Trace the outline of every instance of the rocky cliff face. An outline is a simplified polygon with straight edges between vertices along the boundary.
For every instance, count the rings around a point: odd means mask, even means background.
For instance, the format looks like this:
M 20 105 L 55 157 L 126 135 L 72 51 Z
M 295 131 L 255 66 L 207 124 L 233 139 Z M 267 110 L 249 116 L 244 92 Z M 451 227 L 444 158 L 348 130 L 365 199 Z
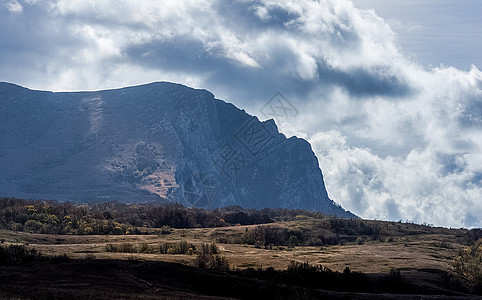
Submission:
M 120 89 L 95 92 L 57 93 L 34 91 L 10 84 L 0 82 L 0 196 L 79 201 L 101 201 L 114 200 L 126 202 L 165 201 L 179 202 L 185 205 L 209 208 L 231 205 L 256 208 L 273 207 L 310 209 L 348 217 L 353 217 L 328 198 L 320 168 L 308 141 L 294 137 L 288 139 L 279 133 L 273 120 L 263 122 L 230 104 L 214 98 L 212 94 L 204 90 L 196 90 L 180 85 L 163 82 Z

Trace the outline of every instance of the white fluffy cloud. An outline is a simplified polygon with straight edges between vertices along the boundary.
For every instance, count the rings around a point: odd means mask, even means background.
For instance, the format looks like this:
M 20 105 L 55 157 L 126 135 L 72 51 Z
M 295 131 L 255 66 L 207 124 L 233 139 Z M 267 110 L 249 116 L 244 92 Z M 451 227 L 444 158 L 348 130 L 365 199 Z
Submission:
M 318 154 L 330 194 L 345 206 L 367 218 L 414 220 L 448 226 L 481 226 L 482 205 L 481 201 L 482 157 L 482 109 L 482 73 L 474 66 L 469 72 L 462 72 L 453 68 L 438 68 L 430 70 L 414 69 L 407 73 L 415 79 L 411 86 L 417 91 L 400 99 L 375 96 L 356 101 L 340 90 L 334 90 L 323 105 L 331 114 L 321 122 L 325 124 L 315 127 L 332 128 L 312 135 L 310 141 Z M 344 119 L 357 121 L 343 124 Z
M 410 220 L 448 226 L 482 226 L 482 91 L 482 74 L 474 65 L 469 72 L 449 67 L 426 68 L 407 58 L 397 47 L 396 35 L 387 23 L 372 11 L 357 9 L 349 0 L 311 0 L 167 1 L 94 1 L 60 0 L 46 1 L 6 1 L 0 11 L 0 79 L 21 84 L 34 88 L 60 90 L 99 89 L 163 80 L 173 81 L 213 91 L 215 95 L 259 115 L 258 109 L 277 91 L 282 92 L 300 112 L 295 118 L 278 120 L 284 133 L 294 133 L 309 139 L 320 161 L 330 197 L 361 217 L 397 220 Z
M 7 8 L 10 13 L 19 13 L 23 12 L 23 8 L 21 4 L 16 0 L 12 0 L 3 3 L 4 7 Z

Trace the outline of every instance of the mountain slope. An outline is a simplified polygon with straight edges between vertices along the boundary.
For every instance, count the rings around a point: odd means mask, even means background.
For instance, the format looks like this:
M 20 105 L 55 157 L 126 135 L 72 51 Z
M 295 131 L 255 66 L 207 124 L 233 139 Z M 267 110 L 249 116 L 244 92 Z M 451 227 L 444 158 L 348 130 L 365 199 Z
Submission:
M 308 141 L 294 137 L 288 139 L 278 131 L 273 120 L 263 122 L 230 104 L 216 99 L 208 91 L 189 88 L 181 85 L 162 82 L 120 89 L 92 92 L 58 93 L 29 90 L 9 83 L 0 83 L 0 115 L 2 122 L 0 129 L 0 196 L 81 201 L 97 201 L 116 200 L 125 202 L 174 201 L 185 205 L 209 208 L 232 205 L 257 208 L 266 207 L 300 208 L 321 211 L 342 216 L 353 217 L 328 198 L 320 168 Z

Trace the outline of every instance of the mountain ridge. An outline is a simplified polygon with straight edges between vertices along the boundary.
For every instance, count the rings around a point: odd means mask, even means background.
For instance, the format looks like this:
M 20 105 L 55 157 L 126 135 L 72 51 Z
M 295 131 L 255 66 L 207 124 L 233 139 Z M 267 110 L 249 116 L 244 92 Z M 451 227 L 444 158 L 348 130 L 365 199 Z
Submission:
M 256 208 L 273 207 L 310 209 L 347 217 L 355 217 L 329 199 L 316 157 L 307 141 L 296 137 L 287 138 L 278 130 L 274 120 L 260 121 L 232 104 L 216 98 L 211 92 L 168 82 L 154 82 L 142 85 L 98 91 L 54 92 L 32 90 L 10 83 L 0 83 L 0 115 L 3 121 L 0 137 L 4 141 L 0 147 L 0 196 L 95 202 L 110 200 L 126 202 L 147 201 L 176 202 L 189 206 L 212 208 L 231 205 Z

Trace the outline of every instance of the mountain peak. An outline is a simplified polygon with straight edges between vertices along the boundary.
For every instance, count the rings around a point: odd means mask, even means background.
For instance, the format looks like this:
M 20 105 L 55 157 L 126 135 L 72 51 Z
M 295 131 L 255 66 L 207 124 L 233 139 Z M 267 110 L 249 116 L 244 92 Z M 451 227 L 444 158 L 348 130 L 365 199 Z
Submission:
M 0 114 L 4 125 L 0 131 L 0 166 L 0 196 L 94 202 L 112 200 L 127 202 L 176 202 L 189 206 L 211 208 L 232 205 L 255 208 L 272 207 L 309 209 L 347 217 L 353 217 L 328 198 L 318 162 L 308 142 L 298 138 L 287 138 L 279 132 L 273 119 L 262 122 L 231 104 L 216 99 L 212 93 L 169 82 L 155 82 L 148 84 L 104 91 L 51 93 L 28 90 L 8 83 L 0 83 Z

